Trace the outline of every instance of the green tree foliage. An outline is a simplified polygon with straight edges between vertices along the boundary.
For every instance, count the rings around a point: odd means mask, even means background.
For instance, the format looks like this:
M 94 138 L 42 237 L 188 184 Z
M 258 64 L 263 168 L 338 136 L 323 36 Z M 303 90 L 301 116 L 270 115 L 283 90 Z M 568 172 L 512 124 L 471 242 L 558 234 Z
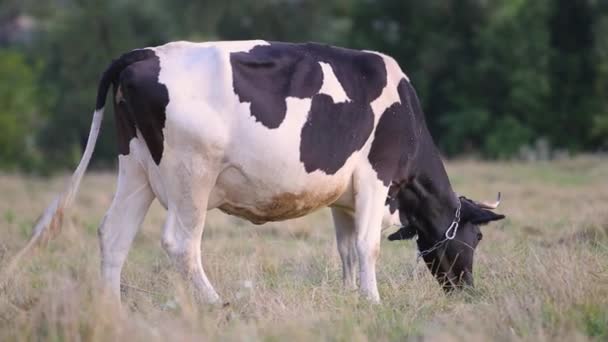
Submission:
M 491 118 L 481 132 L 479 139 L 486 155 L 492 157 L 504 157 L 514 154 L 520 146 L 546 134 L 543 128 L 548 124 L 547 117 L 551 116 L 547 108 L 550 92 L 550 72 L 549 36 L 546 24 L 549 14 L 549 2 L 544 0 L 530 2 L 521 0 L 488 9 L 487 20 L 476 38 L 476 46 L 480 52 L 474 73 L 479 77 L 477 86 L 473 85 L 469 91 L 480 91 L 472 97 L 479 101 L 477 105 L 490 113 Z
M 596 25 L 594 28 L 594 39 L 595 43 L 594 58 L 597 63 L 597 76 L 593 91 L 598 96 L 594 97 L 597 102 L 598 107 L 593 119 L 594 123 L 591 137 L 594 143 L 603 148 L 608 149 L 608 81 L 608 14 L 608 1 L 598 2 L 598 12 L 604 15 L 597 14 Z
M 598 99 L 594 95 L 594 87 L 597 81 L 598 71 L 598 64 L 594 55 L 595 37 L 593 31 L 595 23 L 598 19 L 589 0 L 557 0 L 550 17 L 550 27 L 552 52 L 551 65 L 551 81 L 552 91 L 551 95 L 552 121 L 548 129 L 552 136 L 562 145 L 578 149 L 590 146 L 589 126 L 593 124 L 593 118 L 599 109 Z M 564 127 L 568 127 L 568 136 L 574 136 L 578 139 L 569 139 L 563 135 Z
M 227 0 L 107 0 L 6 0 L 0 4 L 0 45 L 12 50 L 0 55 L 0 72 L 4 72 L 0 103 L 2 165 L 23 165 L 24 161 L 44 157 L 45 165 L 62 167 L 74 164 L 79 157 L 88 133 L 99 76 L 112 59 L 133 48 L 156 45 L 173 40 L 263 39 L 293 41 L 315 41 L 385 52 L 395 57 L 413 82 L 422 100 L 430 128 L 442 151 L 450 155 L 474 153 L 491 158 L 508 158 L 517 153 L 522 145 L 533 144 L 540 138 L 546 139 L 554 146 L 575 151 L 594 151 L 608 147 L 608 2 L 597 0 L 523 0 L 501 1 L 469 0 L 269 0 L 249 1 Z M 1 41 L 8 23 L 21 14 L 34 18 L 33 38 L 23 42 Z M 116 153 L 112 115 L 107 115 L 96 153 L 96 164 L 114 162 Z M 4 78 L 14 80 L 9 87 Z
M 20 53 L 8 50 L 0 50 L 0 108 L 0 167 L 7 169 L 19 167 L 29 168 L 38 157 L 35 145 L 35 133 L 40 119 L 43 115 L 41 108 L 45 101 L 44 95 L 39 92 L 37 76 L 40 69 L 38 64 L 31 65 L 27 62 L 25 57 Z

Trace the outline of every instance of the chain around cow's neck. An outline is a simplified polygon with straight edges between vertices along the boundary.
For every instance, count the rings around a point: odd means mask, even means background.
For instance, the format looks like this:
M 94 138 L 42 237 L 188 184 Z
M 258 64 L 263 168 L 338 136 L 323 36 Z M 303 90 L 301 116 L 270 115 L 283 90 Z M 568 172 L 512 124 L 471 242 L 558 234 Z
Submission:
M 461 203 L 460 198 L 456 197 L 458 198 L 458 202 L 453 221 L 452 222 L 446 231 L 444 239 L 440 240 L 431 247 L 422 251 L 419 250 L 417 254 L 417 262 L 424 256 L 434 251 L 439 248 L 448 241 L 454 239 L 456 235 L 460 223 Z

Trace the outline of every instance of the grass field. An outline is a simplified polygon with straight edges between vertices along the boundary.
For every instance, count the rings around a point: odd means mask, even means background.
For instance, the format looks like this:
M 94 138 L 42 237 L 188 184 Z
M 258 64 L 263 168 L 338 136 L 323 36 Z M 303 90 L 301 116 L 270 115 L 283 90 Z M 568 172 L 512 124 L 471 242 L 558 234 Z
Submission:
M 484 237 L 477 250 L 475 268 L 476 291 L 445 296 L 422 263 L 415 262 L 415 242 L 383 242 L 377 275 L 383 304 L 371 305 L 341 287 L 341 272 L 329 211 L 324 210 L 303 219 L 257 226 L 211 211 L 203 239 L 203 265 L 223 300 L 230 302 L 228 307 L 198 307 L 193 305 L 160 245 L 160 231 L 165 213 L 155 202 L 132 249 L 122 274 L 124 311 L 117 310 L 99 297 L 99 255 L 96 229 L 113 196 L 115 174 L 90 172 L 84 180 L 77 203 L 62 234 L 44 249 L 31 255 L 11 277 L 8 285 L 0 291 L 0 341 L 48 340 L 53 341 L 268 340 L 311 341 L 320 339 L 345 341 L 430 340 L 480 340 L 571 341 L 608 340 L 608 159 L 582 157 L 549 163 L 529 164 L 456 161 L 446 163 L 455 190 L 475 199 L 492 199 L 499 190 L 503 192 L 503 203 L 499 211 L 509 218 L 483 228 Z M 33 222 L 67 181 L 68 174 L 51 180 L 0 174 L 0 270 L 25 243 Z

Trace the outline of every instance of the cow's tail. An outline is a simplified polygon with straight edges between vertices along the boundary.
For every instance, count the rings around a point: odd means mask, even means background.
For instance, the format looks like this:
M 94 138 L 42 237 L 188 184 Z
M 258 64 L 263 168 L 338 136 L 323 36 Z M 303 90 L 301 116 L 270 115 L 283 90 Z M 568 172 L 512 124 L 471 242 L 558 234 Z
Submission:
M 51 238 L 59 233 L 67 210 L 71 207 L 84 174 L 88 166 L 96 144 L 103 118 L 104 108 L 108 90 L 111 85 L 116 82 L 121 71 L 129 65 L 138 61 L 144 60 L 150 56 L 151 50 L 142 49 L 144 50 L 135 50 L 125 54 L 113 61 L 103 74 L 98 87 L 97 100 L 89 135 L 85 150 L 77 168 L 73 174 L 65 191 L 55 198 L 39 218 L 33 230 L 31 237 L 27 244 L 9 263 L 3 272 L 3 276 L 11 274 L 18 261 L 34 247 L 46 242 Z M 4 276 L 0 280 L 0 285 L 2 285 Z

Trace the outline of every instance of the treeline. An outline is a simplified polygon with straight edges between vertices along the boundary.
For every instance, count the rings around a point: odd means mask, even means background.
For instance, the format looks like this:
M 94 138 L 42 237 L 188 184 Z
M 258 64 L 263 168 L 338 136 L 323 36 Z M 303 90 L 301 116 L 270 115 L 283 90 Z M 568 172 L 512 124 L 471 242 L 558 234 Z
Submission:
M 186 0 L 3 0 L 0 4 L 0 169 L 51 170 L 74 165 L 79 158 L 88 134 L 99 75 L 112 59 L 133 48 L 157 45 L 173 40 L 264 39 L 290 41 L 317 41 L 349 47 L 382 51 L 395 57 L 412 80 L 421 98 L 432 133 L 446 155 L 473 154 L 488 158 L 507 158 L 517 155 L 522 147 L 543 139 L 555 148 L 573 152 L 602 150 L 608 148 L 608 0 L 520 0 L 502 1 L 468 0 L 268 0 L 245 1 L 225 0 L 192 1 Z M 116 152 L 112 115 L 107 115 L 96 153 L 96 165 L 114 164 Z

